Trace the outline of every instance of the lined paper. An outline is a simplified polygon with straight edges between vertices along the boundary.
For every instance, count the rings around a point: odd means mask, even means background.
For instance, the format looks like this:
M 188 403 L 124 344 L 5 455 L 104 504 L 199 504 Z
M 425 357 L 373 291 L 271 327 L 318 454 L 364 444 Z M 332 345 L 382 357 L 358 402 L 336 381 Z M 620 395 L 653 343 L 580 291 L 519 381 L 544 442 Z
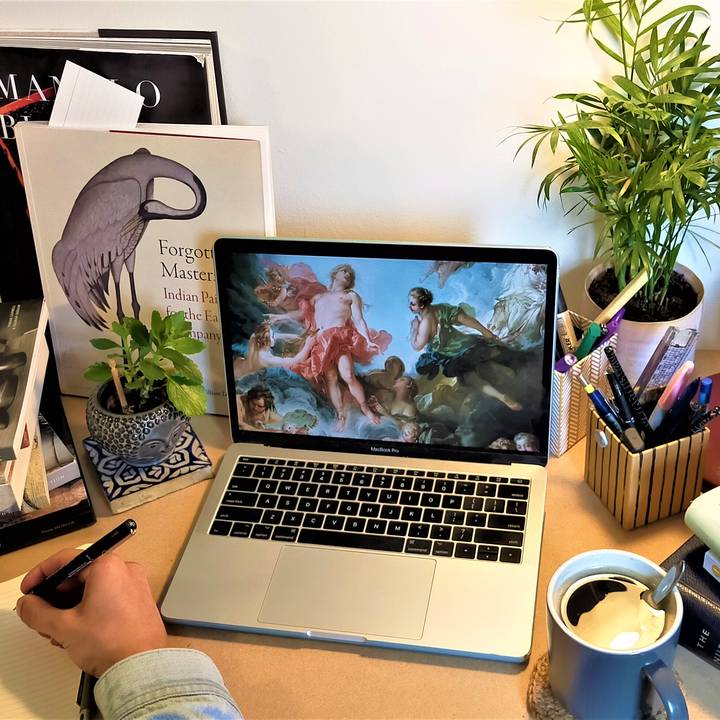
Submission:
M 0 720 L 22 720 L 26 718 L 52 718 L 56 720 L 77 719 L 79 710 L 75 702 L 80 679 L 80 671 L 70 660 L 64 650 L 55 646 L 22 623 L 13 609 L 20 595 L 21 576 L 0 584 Z
M 66 61 L 49 121 L 49 126 L 102 129 L 132 129 L 136 127 L 143 102 L 143 96 L 87 70 L 70 61 Z

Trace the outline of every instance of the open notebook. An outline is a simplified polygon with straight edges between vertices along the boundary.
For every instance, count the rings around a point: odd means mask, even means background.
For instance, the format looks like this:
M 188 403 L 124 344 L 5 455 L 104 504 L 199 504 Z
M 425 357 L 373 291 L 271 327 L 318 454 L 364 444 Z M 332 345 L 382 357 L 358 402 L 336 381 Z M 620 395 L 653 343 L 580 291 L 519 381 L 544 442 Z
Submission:
M 77 720 L 79 710 L 76 701 L 80 672 L 61 648 L 56 647 L 23 624 L 14 611 L 17 600 L 21 594 L 20 587 L 22 576 L 0 583 L 0 687 L 0 720 L 20 720 L 26 718 L 52 718 L 56 720 L 72 719 Z

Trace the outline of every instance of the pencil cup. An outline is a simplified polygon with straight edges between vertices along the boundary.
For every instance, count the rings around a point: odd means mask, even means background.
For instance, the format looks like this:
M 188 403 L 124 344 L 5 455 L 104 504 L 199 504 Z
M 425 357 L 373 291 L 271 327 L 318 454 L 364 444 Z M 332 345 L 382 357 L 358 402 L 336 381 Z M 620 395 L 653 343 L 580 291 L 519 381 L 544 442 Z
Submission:
M 710 438 L 710 431 L 706 428 L 701 432 L 637 453 L 630 452 L 592 409 L 589 414 L 586 449 L 585 480 L 602 502 L 625 529 L 634 529 L 684 511 L 701 492 L 703 457 Z M 607 446 L 602 447 L 595 440 L 596 431 L 603 431 L 608 440 Z
M 553 371 L 552 382 L 551 420 L 550 433 L 550 452 L 559 457 L 585 436 L 587 428 L 587 416 L 590 405 L 588 397 L 578 377 L 581 372 L 594 386 L 607 394 L 608 389 L 605 371 L 608 366 L 608 361 L 603 349 L 607 347 L 616 347 L 618 336 L 614 335 L 564 373 Z M 570 313 L 576 326 L 584 329 L 591 321 L 574 313 Z

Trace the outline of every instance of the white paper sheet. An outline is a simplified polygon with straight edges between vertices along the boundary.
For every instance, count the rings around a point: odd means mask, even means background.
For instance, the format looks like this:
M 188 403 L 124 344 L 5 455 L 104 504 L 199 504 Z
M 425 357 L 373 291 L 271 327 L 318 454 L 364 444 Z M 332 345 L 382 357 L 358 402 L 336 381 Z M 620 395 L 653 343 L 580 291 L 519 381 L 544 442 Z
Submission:
M 64 127 L 102 129 L 130 129 L 136 126 L 142 106 L 143 100 L 142 96 L 83 68 L 70 61 L 66 61 L 49 122 L 49 126 Z

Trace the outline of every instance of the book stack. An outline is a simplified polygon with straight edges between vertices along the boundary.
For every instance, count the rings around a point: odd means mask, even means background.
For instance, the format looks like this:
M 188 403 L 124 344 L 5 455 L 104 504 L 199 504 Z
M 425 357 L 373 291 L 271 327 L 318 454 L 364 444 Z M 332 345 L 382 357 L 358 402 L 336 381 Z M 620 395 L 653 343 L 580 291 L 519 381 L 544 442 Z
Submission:
M 660 565 L 667 570 L 682 560 L 686 561 L 686 569 L 677 586 L 683 600 L 683 619 L 679 639 L 679 643 L 698 656 L 720 670 L 720 583 L 714 573 L 703 567 L 708 549 L 698 537 L 692 536 Z
M 0 303 L 0 554 L 93 521 L 94 517 L 74 451 L 57 390 L 57 380 L 53 363 L 48 364 L 49 349 L 45 333 L 48 315 L 47 308 L 43 300 Z
M 49 353 L 44 334 L 47 321 L 47 309 L 42 299 L 23 302 L 0 304 L 0 462 L 0 517 L 20 511 L 35 439 L 41 392 Z

